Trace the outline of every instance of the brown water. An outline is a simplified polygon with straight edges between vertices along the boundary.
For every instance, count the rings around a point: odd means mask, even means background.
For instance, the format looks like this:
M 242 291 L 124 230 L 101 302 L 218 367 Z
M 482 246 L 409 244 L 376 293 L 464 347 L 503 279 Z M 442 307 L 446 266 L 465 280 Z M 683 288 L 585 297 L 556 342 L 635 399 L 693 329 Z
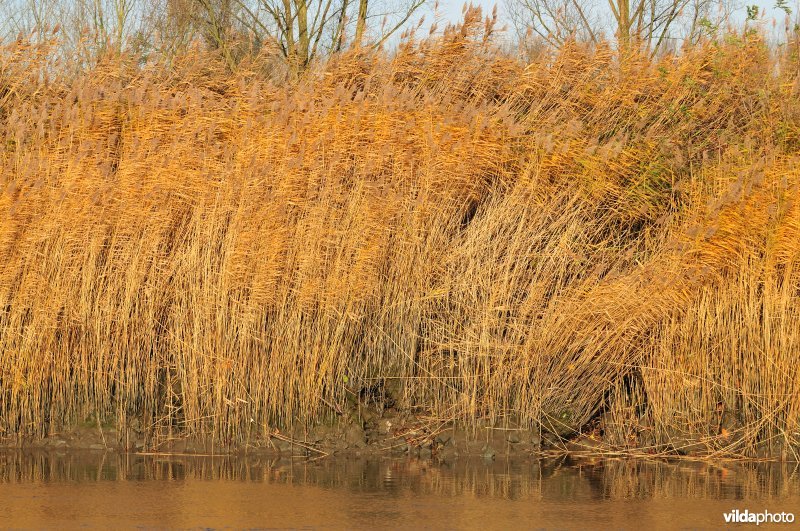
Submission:
M 577 528 L 650 529 L 725 527 L 723 513 L 733 510 L 792 512 L 800 518 L 800 472 L 795 465 L 754 465 L 604 460 L 587 462 L 520 460 L 487 462 L 480 460 L 439 465 L 407 459 L 344 459 L 304 460 L 214 457 L 176 457 L 108 454 L 27 454 L 0 452 L 0 527 L 5 528 L 152 528 L 288 528 L 350 529 L 383 528 L 484 529 Z M 790 529 L 796 526 L 785 524 L 763 524 L 759 527 Z

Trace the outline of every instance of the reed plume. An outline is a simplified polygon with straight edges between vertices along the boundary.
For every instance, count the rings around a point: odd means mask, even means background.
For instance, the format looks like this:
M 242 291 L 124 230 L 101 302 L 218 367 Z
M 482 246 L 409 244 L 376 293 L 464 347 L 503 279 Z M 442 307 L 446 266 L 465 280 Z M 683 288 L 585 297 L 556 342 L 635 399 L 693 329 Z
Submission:
M 800 416 L 798 305 L 800 220 L 797 159 L 800 117 L 791 58 L 774 55 L 757 35 L 749 34 L 656 60 L 575 44 L 527 63 L 496 50 L 472 18 L 461 28 L 389 53 L 340 55 L 288 88 L 244 67 L 232 77 L 218 60 L 195 52 L 169 65 L 140 65 L 118 56 L 77 75 L 53 67 L 45 49 L 7 44 L 0 55 L 0 433 L 41 437 L 94 416 L 124 427 L 136 419 L 152 434 L 171 432 L 237 443 L 268 436 L 274 428 L 319 422 L 361 388 L 382 380 L 398 382 L 403 405 L 469 424 L 485 417 L 532 426 L 568 436 L 605 414 L 630 427 L 632 446 L 668 446 L 685 434 L 718 451 L 755 455 L 762 444 L 798 445 Z M 720 420 L 729 411 L 738 419 L 735 427 Z

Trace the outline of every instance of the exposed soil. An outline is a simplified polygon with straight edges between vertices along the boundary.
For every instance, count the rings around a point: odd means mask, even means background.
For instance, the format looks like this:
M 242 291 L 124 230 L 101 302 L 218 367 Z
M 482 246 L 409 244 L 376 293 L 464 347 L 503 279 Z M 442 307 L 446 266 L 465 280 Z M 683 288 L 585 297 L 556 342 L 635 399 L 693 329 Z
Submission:
M 556 434 L 536 429 L 517 427 L 507 421 L 500 425 L 480 419 L 474 427 L 465 428 L 450 422 L 390 409 L 383 411 L 361 405 L 355 410 L 342 415 L 327 424 L 283 430 L 274 429 L 269 437 L 259 437 L 245 443 L 226 443 L 208 438 L 188 436 L 163 430 L 158 432 L 142 429 L 137 421 L 123 429 L 91 422 L 38 439 L 8 437 L 0 440 L 0 447 L 29 449 L 111 451 L 148 453 L 216 455 L 223 454 L 250 454 L 272 456 L 322 457 L 332 455 L 360 456 L 381 455 L 408 456 L 446 461 L 461 457 L 481 457 L 489 460 L 501 457 L 512 457 L 554 455 L 610 455 L 650 457 L 667 457 L 682 456 L 696 459 L 742 457 L 720 452 L 718 442 L 677 436 L 670 444 L 645 446 L 646 437 L 631 441 L 626 447 L 615 443 L 614 437 L 604 434 L 601 426 L 595 425 L 571 435 Z M 762 445 L 756 459 L 796 460 L 800 450 L 774 443 Z

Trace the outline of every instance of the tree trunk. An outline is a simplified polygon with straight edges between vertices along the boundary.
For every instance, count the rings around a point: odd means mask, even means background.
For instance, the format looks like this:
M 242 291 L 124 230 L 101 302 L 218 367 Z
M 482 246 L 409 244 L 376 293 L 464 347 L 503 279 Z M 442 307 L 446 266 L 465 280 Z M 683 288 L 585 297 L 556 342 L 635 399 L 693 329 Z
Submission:
M 618 36 L 620 48 L 627 52 L 630 46 L 630 40 L 631 22 L 632 24 L 630 9 L 630 4 L 629 0 L 618 0 L 618 9 L 619 13 L 618 28 Z
M 366 26 L 367 11 L 368 5 L 368 0 L 359 0 L 359 6 L 355 37 L 353 46 L 357 48 L 361 46 Z
M 297 62 L 301 70 L 305 68 L 309 63 L 310 37 L 308 30 L 308 8 L 306 0 L 295 0 L 297 8 L 298 38 L 297 47 Z

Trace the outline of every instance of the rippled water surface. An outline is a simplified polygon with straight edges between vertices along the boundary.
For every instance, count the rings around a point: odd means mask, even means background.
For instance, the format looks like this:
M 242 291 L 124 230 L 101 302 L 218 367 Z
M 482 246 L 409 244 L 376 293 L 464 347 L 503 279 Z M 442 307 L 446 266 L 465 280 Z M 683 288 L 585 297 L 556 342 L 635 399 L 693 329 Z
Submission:
M 800 472 L 795 465 L 777 464 L 748 465 L 608 460 L 589 461 L 465 460 L 446 465 L 406 459 L 358 459 L 330 458 L 318 460 L 99 454 L 41 454 L 0 452 L 0 528 L 151 527 L 188 528 L 422 528 L 447 529 L 590 528 L 638 529 L 724 527 L 723 513 L 733 509 L 770 512 L 791 511 L 800 516 Z M 765 527 L 790 529 L 796 526 L 775 524 Z

